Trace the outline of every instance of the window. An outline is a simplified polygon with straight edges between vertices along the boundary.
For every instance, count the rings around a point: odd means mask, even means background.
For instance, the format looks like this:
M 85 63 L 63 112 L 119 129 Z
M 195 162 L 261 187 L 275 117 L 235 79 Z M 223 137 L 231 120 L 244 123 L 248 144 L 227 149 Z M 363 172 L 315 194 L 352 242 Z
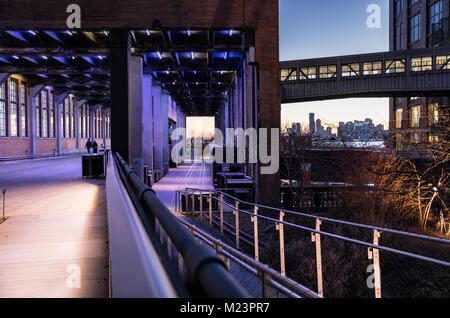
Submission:
M 402 136 L 401 134 L 397 134 L 395 135 L 396 149 L 398 151 L 403 151 Z
M 9 91 L 10 113 L 10 136 L 14 137 L 18 137 L 19 135 L 19 124 L 18 122 L 19 118 L 18 113 L 19 115 L 19 102 L 18 98 L 19 98 L 18 94 L 19 84 L 17 79 L 11 78 L 9 81 Z
M 382 74 L 382 63 L 381 61 L 377 61 L 375 62 L 364 62 L 363 65 L 363 74 L 366 75 L 375 75 Z
M 400 14 L 403 10 L 403 0 L 395 0 L 394 6 L 394 10 L 395 14 L 396 15 Z
M 402 39 L 403 27 L 403 23 L 401 23 L 395 26 L 394 35 L 394 50 L 400 50 L 402 47 Z
M 433 103 L 428 105 L 428 122 L 429 126 L 435 126 L 438 124 L 439 120 L 439 107 L 438 103 Z
M 342 66 L 342 76 L 344 77 L 348 77 L 359 76 L 360 74 L 360 64 L 358 63 L 355 63 L 351 64 L 346 64 Z
M 418 2 L 420 0 L 409 0 L 410 5 L 412 5 Z
M 319 68 L 320 78 L 335 78 L 337 69 L 336 65 L 328 65 L 326 66 L 320 66 Z
M 423 57 L 419 58 L 412 58 L 411 61 L 411 70 L 414 72 L 428 71 L 432 70 L 432 57 Z
M 0 85 L 0 136 L 2 137 L 6 137 L 7 135 L 7 109 L 6 104 L 7 106 L 6 91 L 6 83 L 4 83 Z
M 435 133 L 429 133 L 428 135 L 429 139 L 429 142 L 432 143 L 438 143 L 439 141 L 439 135 Z
M 418 128 L 420 124 L 420 106 L 415 106 L 410 108 L 410 127 L 413 128 Z
M 27 117 L 27 103 L 26 84 L 23 82 L 21 82 L 20 91 L 20 111 L 21 131 L 21 136 L 23 137 L 27 137 L 28 135 L 27 130 L 28 132 Z
M 317 78 L 316 71 L 316 67 L 303 67 L 305 68 L 300 68 L 300 80 L 311 79 L 315 79 Z
M 411 133 L 411 142 L 414 144 L 418 144 L 420 141 L 420 134 L 418 133 Z
M 297 80 L 297 78 L 296 69 L 282 69 L 281 72 L 281 81 L 292 81 Z
M 91 125 L 90 106 L 88 105 L 86 105 L 86 138 L 92 138 L 91 133 Z
M 440 0 L 435 3 L 429 7 L 429 32 L 430 34 L 438 31 L 443 29 L 443 20 L 442 10 L 442 0 Z
M 399 60 L 387 60 L 386 63 L 386 73 L 400 73 L 405 72 L 405 59 L 401 59 Z
M 49 137 L 48 130 L 48 105 L 47 90 L 43 90 L 41 93 L 41 97 L 42 107 L 41 106 L 42 112 L 42 136 L 43 138 L 47 138 Z
M 400 129 L 402 128 L 403 114 L 403 109 L 399 108 L 400 109 L 396 109 L 395 119 L 396 123 L 396 129 Z
M 72 138 L 76 138 L 76 108 L 74 104 L 74 99 L 72 98 L 70 98 L 71 116 L 71 134 Z
M 49 137 L 51 138 L 55 138 L 55 112 L 54 101 L 53 92 L 49 91 L 48 94 L 49 115 Z
M 409 19 L 410 29 L 410 43 L 413 43 L 419 40 L 420 38 L 420 13 L 419 13 Z
M 41 131 L 41 95 L 39 94 L 35 97 L 36 113 L 36 137 L 40 138 L 42 136 Z
M 64 123 L 65 121 L 64 130 L 64 137 L 66 138 L 70 138 L 70 117 L 69 102 L 69 98 L 66 98 L 64 101 Z
M 450 55 L 446 55 L 448 56 L 437 56 L 436 59 L 436 67 L 438 70 L 441 69 L 445 69 L 449 70 L 450 68 Z

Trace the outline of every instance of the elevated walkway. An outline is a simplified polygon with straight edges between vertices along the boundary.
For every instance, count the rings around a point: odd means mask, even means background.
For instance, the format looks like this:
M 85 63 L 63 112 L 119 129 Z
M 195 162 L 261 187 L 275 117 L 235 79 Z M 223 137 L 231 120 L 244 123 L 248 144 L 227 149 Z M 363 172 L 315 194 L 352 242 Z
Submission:
M 81 179 L 81 157 L 67 157 L 65 158 L 0 163 L 0 188 L 7 188 L 6 199 L 6 215 L 9 219 L 0 225 L 0 297 L 59 297 L 108 297 L 108 250 L 104 180 L 93 180 L 89 181 Z
M 343 56 L 280 62 L 281 76 L 280 80 L 281 90 L 281 103 L 291 103 L 342 98 L 361 97 L 396 97 L 419 96 L 448 96 L 450 92 L 449 84 L 450 78 L 450 47 L 434 48 Z

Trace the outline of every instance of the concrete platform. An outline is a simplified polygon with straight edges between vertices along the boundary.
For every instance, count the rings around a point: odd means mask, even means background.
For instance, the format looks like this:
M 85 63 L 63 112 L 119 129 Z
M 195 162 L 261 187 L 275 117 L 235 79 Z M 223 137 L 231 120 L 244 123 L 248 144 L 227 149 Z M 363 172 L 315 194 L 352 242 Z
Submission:
M 0 188 L 7 188 L 6 199 L 6 215 L 10 218 L 0 226 L 0 297 L 108 297 L 108 245 L 106 203 L 104 180 L 82 180 L 81 175 L 81 156 L 63 158 L 0 163 Z

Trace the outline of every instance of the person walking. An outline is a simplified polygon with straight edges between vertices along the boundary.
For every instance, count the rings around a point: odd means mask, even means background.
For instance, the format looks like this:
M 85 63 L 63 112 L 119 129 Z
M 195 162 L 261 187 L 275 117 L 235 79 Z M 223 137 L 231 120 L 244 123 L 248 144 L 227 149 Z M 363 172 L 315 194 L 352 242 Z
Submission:
M 88 139 L 85 146 L 87 150 L 88 154 L 92 153 L 91 152 L 91 149 L 93 146 L 90 140 L 91 139 Z
M 92 145 L 93 149 L 93 153 L 96 154 L 98 153 L 98 145 L 96 141 L 94 139 L 94 141 Z

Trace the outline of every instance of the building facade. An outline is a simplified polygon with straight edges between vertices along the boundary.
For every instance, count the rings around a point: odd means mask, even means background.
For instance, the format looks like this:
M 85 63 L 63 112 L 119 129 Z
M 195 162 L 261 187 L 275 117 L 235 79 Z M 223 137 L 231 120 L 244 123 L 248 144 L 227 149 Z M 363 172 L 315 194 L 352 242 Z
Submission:
M 390 51 L 449 46 L 449 0 L 390 0 Z M 395 138 L 396 149 L 400 151 L 408 150 L 408 144 L 425 141 L 432 142 L 439 142 L 439 137 L 436 127 L 439 122 L 439 109 L 448 106 L 448 97 L 407 96 L 399 98 L 390 98 L 390 129 Z M 424 71 L 432 70 L 433 62 L 442 69 L 450 69 L 450 56 L 438 56 L 435 61 L 430 57 L 411 59 L 413 70 Z
M 74 95 L 68 94 L 56 95 L 53 86 L 30 86 L 31 81 L 24 76 L 14 74 L 6 76 L 0 80 L 0 160 L 54 156 L 66 155 L 85 151 L 85 145 L 88 139 L 96 141 L 101 150 L 102 146 L 110 147 L 110 110 L 100 105 L 89 105 L 75 99 Z

